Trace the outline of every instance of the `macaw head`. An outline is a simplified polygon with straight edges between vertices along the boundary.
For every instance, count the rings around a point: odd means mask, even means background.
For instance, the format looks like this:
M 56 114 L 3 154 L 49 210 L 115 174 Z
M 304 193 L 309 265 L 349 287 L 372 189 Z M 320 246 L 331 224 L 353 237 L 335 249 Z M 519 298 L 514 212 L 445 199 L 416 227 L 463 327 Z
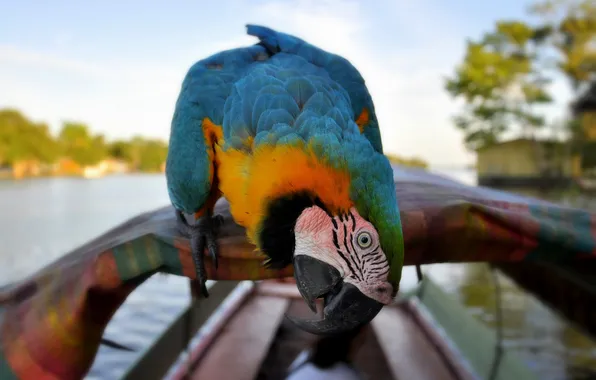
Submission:
M 305 209 L 298 218 L 294 229 L 296 238 L 293 263 L 298 288 L 302 296 L 312 309 L 316 311 L 314 301 L 323 296 L 325 305 L 323 321 L 297 322 L 311 330 L 328 332 L 348 330 L 368 322 L 381 310 L 382 306 L 391 303 L 394 293 L 394 288 L 388 280 L 390 268 L 389 262 L 381 246 L 377 229 L 360 215 L 356 208 L 351 208 L 344 214 L 332 215 L 319 206 L 315 205 Z
M 368 323 L 377 315 L 384 305 L 390 304 L 397 293 L 403 258 L 400 250 L 395 248 L 401 244 L 401 227 L 397 210 L 393 180 L 391 175 L 390 195 L 377 206 L 374 201 L 381 195 L 376 190 L 354 197 L 354 206 L 341 211 L 330 209 L 316 194 L 306 191 L 295 192 L 278 198 L 270 202 L 265 220 L 260 231 L 260 247 L 269 257 L 269 265 L 282 267 L 292 262 L 297 286 L 302 296 L 311 309 L 316 312 L 315 300 L 322 297 L 324 318 L 320 320 L 300 320 L 289 317 L 295 323 L 305 330 L 312 333 L 325 335 L 345 332 Z M 368 219 L 364 216 L 361 210 L 367 211 Z M 397 212 L 397 224 L 394 217 Z

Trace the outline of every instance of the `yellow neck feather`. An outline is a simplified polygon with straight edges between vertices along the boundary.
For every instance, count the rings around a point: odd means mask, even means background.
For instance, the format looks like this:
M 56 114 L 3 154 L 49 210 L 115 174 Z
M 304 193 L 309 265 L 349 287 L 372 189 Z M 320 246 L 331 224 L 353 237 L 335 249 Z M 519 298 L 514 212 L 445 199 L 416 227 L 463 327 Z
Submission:
M 339 171 L 321 163 L 307 146 L 265 146 L 257 148 L 251 152 L 233 149 L 228 149 L 224 152 L 220 147 L 216 145 L 216 157 L 218 169 L 219 188 L 230 204 L 230 210 L 236 222 L 246 228 L 248 237 L 253 243 L 257 244 L 256 235 L 262 222 L 269 201 L 280 196 L 304 190 L 312 191 L 332 211 L 348 210 L 353 205 L 349 196 L 349 187 L 350 181 L 347 172 Z

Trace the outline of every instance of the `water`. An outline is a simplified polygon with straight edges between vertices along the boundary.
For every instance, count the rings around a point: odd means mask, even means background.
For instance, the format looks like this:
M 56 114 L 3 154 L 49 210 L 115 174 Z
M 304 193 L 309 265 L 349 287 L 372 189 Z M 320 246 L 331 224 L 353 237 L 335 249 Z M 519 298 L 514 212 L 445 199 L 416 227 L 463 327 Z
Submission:
M 164 176 L 159 175 L 126 175 L 93 180 L 74 178 L 53 178 L 16 181 L 0 181 L 0 226 L 2 246 L 0 253 L 0 286 L 27 276 L 73 249 L 120 223 L 137 214 L 169 204 Z M 106 329 L 106 336 L 136 350 L 132 353 L 115 350 L 101 346 L 88 378 L 93 379 L 118 379 L 144 349 L 169 325 L 188 303 L 190 298 L 187 279 L 175 276 L 157 275 L 148 280 L 132 293 L 116 313 Z
M 163 175 L 125 175 L 95 180 L 55 178 L 17 181 L 0 181 L 0 224 L 3 248 L 0 254 L 0 285 L 20 279 L 53 261 L 63 254 L 136 214 L 163 206 L 169 203 Z M 543 379 L 581 379 L 596 374 L 596 344 L 569 325 L 532 296 L 528 295 L 503 276 L 499 276 L 504 306 L 506 344 L 518 353 L 527 364 Z M 118 378 L 183 309 L 190 299 L 186 279 L 174 276 L 157 275 L 150 279 L 133 292 L 115 315 L 105 331 L 107 336 L 135 349 L 132 354 L 101 347 L 88 379 L 109 379 Z M 477 264 L 426 265 L 422 270 L 466 306 L 469 312 L 489 326 L 494 324 L 495 291 L 487 265 Z M 581 207 L 593 207 L 585 197 L 556 194 L 534 194 Z M 475 184 L 475 174 L 468 170 L 438 170 L 431 170 L 471 185 Z M 401 288 L 406 289 L 416 284 L 414 268 L 405 268 Z

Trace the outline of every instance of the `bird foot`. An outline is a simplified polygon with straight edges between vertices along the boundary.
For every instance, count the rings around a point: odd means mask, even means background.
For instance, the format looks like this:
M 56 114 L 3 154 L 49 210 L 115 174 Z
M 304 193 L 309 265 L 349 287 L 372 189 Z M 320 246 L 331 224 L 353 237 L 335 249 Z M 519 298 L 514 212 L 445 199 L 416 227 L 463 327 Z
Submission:
M 206 247 L 216 270 L 218 267 L 218 257 L 217 234 L 219 228 L 223 223 L 223 217 L 219 215 L 212 216 L 207 214 L 198 218 L 194 224 L 189 224 L 181 211 L 177 211 L 177 224 L 182 233 L 186 235 L 190 238 L 191 254 L 195 267 L 197 279 L 200 282 L 201 292 L 205 298 L 209 296 L 206 285 L 207 277 L 204 262 L 204 253 Z

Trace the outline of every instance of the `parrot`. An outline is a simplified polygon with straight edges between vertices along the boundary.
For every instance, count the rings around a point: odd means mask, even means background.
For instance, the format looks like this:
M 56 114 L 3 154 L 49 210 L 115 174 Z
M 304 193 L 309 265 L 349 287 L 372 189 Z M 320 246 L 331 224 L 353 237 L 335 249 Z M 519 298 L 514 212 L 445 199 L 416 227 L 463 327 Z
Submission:
M 183 79 L 172 117 L 165 172 L 168 194 L 176 215 L 177 227 L 189 240 L 198 283 L 205 298 L 209 296 L 206 286 L 205 254 L 209 255 L 216 271 L 218 264 L 217 232 L 224 218 L 214 214 L 214 205 L 222 197 L 228 201 L 230 213 L 235 222 L 245 228 L 247 238 L 264 257 L 263 265 L 277 270 L 292 265 L 298 292 L 313 312 L 317 313 L 316 300 L 323 302 L 322 318 L 314 319 L 289 318 L 305 331 L 321 335 L 330 335 L 348 331 L 371 321 L 397 294 L 403 265 L 404 253 L 402 227 L 391 163 L 384 154 L 379 126 L 372 98 L 360 73 L 346 58 L 319 48 L 298 37 L 260 25 L 246 24 L 246 33 L 259 40 L 252 45 L 220 51 L 191 65 Z

